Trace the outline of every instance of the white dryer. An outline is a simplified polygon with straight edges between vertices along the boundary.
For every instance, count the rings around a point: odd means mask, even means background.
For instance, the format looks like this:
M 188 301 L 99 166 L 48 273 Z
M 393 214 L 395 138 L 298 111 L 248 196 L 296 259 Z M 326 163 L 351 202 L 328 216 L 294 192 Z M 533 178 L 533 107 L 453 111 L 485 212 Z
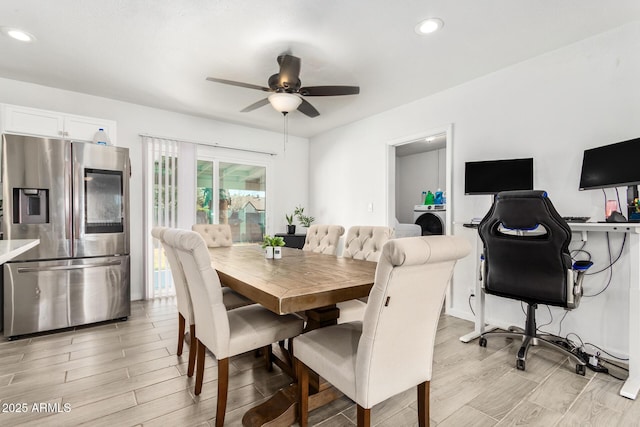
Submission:
M 414 205 L 414 223 L 421 227 L 423 236 L 430 235 L 443 235 L 446 231 L 446 205 L 442 204 L 436 204 L 432 205 Z

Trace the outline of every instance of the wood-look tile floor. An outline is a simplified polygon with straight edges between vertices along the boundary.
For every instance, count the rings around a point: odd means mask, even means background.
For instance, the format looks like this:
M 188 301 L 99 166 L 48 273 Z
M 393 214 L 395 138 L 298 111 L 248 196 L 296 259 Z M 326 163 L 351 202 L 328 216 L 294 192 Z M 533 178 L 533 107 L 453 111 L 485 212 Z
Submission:
M 181 357 L 176 356 L 177 338 L 177 311 L 172 298 L 132 303 L 132 313 L 128 321 L 109 323 L 12 341 L 0 340 L 0 426 L 29 425 L 73 426 L 77 425 L 106 426 L 213 426 L 217 388 L 215 359 L 208 355 L 202 395 L 196 397 L 193 393 L 194 380 L 186 376 L 188 345 Z M 487 348 L 478 347 L 477 342 L 462 344 L 457 338 L 472 329 L 472 323 L 443 315 L 438 329 L 431 387 L 431 425 L 440 427 L 512 425 L 566 426 L 640 426 L 640 402 L 618 396 L 621 382 L 609 376 L 588 371 L 585 377 L 575 375 L 573 366 L 561 355 L 539 348 L 531 350 L 525 371 L 515 370 L 516 345 L 502 338 L 489 339 Z M 272 373 L 267 373 L 261 362 L 251 353 L 232 358 L 230 366 L 230 388 L 225 425 L 239 426 L 246 410 L 259 403 L 290 382 L 289 378 L 275 367 Z M 374 407 L 371 422 L 380 427 L 417 426 L 415 388 Z M 310 414 L 310 424 L 324 427 L 355 426 L 356 411 L 354 403 L 344 397 Z

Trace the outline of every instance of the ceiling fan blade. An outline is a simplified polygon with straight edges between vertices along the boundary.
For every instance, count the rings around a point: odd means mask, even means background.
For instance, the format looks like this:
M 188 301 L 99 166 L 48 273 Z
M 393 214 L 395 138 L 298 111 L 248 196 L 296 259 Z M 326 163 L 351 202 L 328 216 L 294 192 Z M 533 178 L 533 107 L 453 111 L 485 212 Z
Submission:
M 279 80 L 279 86 L 286 89 L 289 88 L 297 89 L 299 86 L 299 75 L 301 66 L 301 62 L 300 58 L 286 54 L 278 57 L 277 60 L 280 65 Z
M 257 85 L 246 83 L 239 82 L 228 80 L 211 77 L 207 77 L 206 80 L 219 83 L 231 85 L 241 87 L 252 89 L 262 90 L 263 91 L 270 92 L 273 91 L 269 88 Z
M 264 98 L 264 99 L 258 101 L 244 108 L 241 112 L 249 112 L 268 104 L 269 104 L 269 102 L 268 98 Z
M 329 96 L 350 95 L 354 95 L 359 94 L 360 90 L 359 86 L 311 86 L 307 87 L 300 88 L 299 93 L 304 96 Z
M 302 99 L 302 103 L 298 106 L 298 110 L 309 117 L 313 118 L 319 116 L 320 114 L 309 102 L 304 99 Z

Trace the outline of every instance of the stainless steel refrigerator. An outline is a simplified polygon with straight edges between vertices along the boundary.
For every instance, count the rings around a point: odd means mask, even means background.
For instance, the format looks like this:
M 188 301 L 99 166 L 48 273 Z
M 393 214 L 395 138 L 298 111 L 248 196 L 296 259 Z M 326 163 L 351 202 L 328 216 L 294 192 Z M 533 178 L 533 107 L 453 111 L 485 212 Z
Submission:
M 129 208 L 129 187 L 130 167 L 128 149 L 124 148 L 56 139 L 4 134 L 1 139 L 3 207 L 2 231 L 4 239 L 40 239 L 40 244 L 3 266 L 3 280 L 4 336 L 9 337 L 126 317 L 130 315 Z

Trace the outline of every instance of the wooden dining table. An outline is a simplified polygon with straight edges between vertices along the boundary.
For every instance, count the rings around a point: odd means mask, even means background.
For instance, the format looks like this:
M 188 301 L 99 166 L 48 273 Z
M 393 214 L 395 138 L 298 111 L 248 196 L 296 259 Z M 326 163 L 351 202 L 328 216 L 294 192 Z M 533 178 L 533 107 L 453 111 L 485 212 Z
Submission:
M 336 303 L 367 296 L 373 284 L 377 263 L 289 248 L 282 248 L 282 259 L 266 259 L 261 248 L 256 245 L 234 246 L 209 249 L 212 266 L 218 273 L 221 283 L 275 313 L 281 315 L 295 313 L 303 314 L 307 321 L 305 331 L 335 324 L 340 314 Z M 295 422 L 296 388 L 292 385 L 281 390 L 266 402 L 248 411 L 243 418 L 243 426 L 289 426 Z M 318 378 L 314 386 L 316 392 L 309 397 L 309 411 L 338 397 L 340 393 Z M 295 378 L 290 357 L 287 370 Z

